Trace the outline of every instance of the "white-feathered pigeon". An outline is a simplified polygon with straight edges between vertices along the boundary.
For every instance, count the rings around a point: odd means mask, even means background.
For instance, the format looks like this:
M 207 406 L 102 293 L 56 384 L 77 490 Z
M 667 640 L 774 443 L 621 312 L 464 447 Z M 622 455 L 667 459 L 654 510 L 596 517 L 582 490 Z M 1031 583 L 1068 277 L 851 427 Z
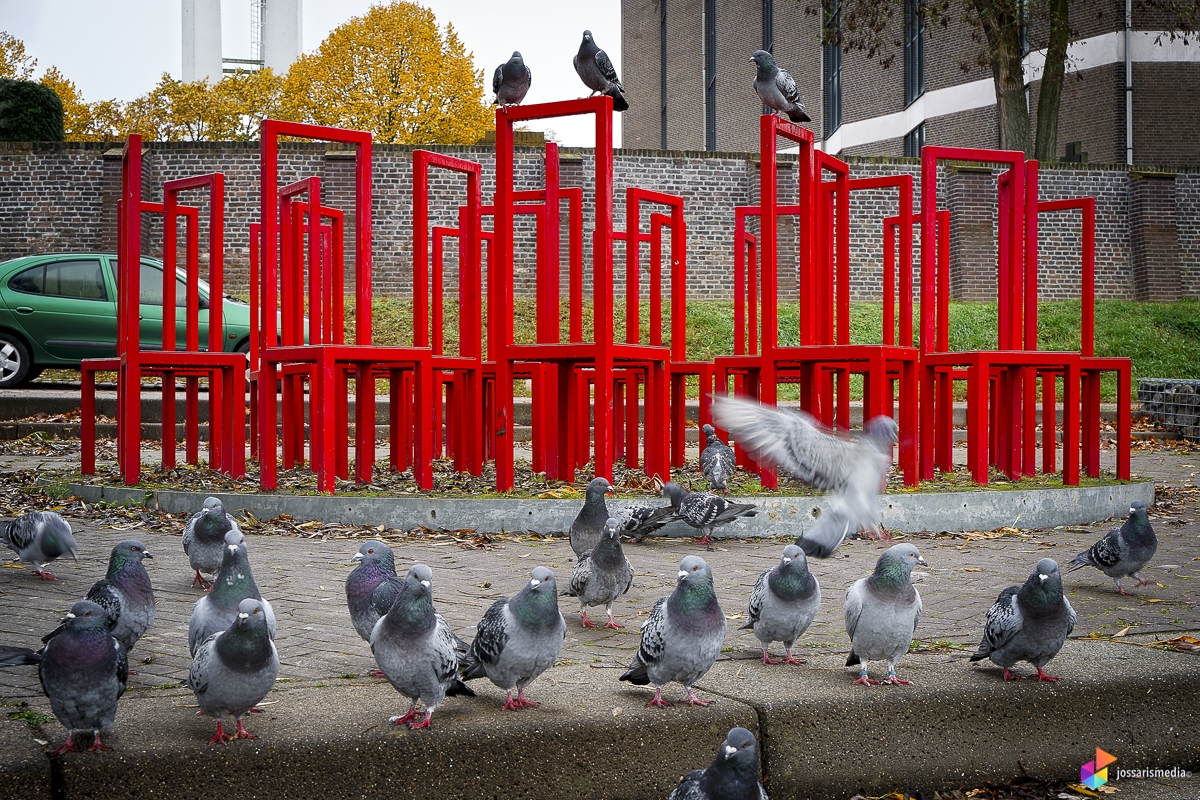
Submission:
M 586 486 L 584 503 L 570 527 L 569 532 L 570 544 L 577 558 L 593 548 L 600 540 L 606 522 L 609 517 L 604 495 L 616 493 L 609 481 L 602 477 L 596 477 Z
M 814 527 L 796 541 L 810 557 L 828 558 L 845 537 L 863 530 L 876 537 L 888 538 L 879 523 L 878 499 L 891 459 L 892 445 L 897 439 L 898 427 L 893 419 L 881 416 L 867 420 L 862 437 L 853 440 L 829 434 L 806 412 L 792 412 L 744 400 L 719 397 L 714 399 L 713 415 L 739 445 L 761 463 L 782 468 L 812 486 L 829 492 L 829 508 Z
M 275 616 L 270 603 L 263 599 L 253 578 L 243 534 L 236 529 L 226 533 L 226 544 L 221 567 L 214 580 L 212 590 L 195 603 L 189 622 L 189 649 L 194 658 L 198 647 L 209 637 L 227 628 L 238 618 L 240 601 L 250 598 L 261 602 L 271 638 L 275 636 L 276 629 Z
M 669 504 L 664 506 L 656 506 L 642 505 L 628 506 L 615 513 L 612 518 L 617 520 L 618 524 L 619 535 L 629 541 L 636 543 L 640 543 L 650 534 L 671 522 L 675 520 L 675 509 L 673 505 Z
M 853 684 L 871 685 L 880 683 L 869 678 L 867 665 L 870 660 L 886 660 L 888 676 L 881 682 L 896 685 L 911 685 L 911 681 L 899 679 L 895 671 L 895 664 L 909 649 L 922 609 L 920 596 L 911 581 L 911 571 L 916 564 L 928 566 L 914 545 L 903 543 L 889 548 L 878 558 L 873 574 L 859 580 L 847 589 L 844 609 L 846 629 L 853 645 L 845 666 L 861 665 L 860 676 Z
M 74 560 L 78 561 L 78 546 L 72 534 L 71 527 L 58 513 L 39 511 L 27 513 L 0 527 L 0 539 L 11 549 L 16 552 L 20 561 L 32 564 L 34 574 L 44 580 L 56 580 L 55 576 L 45 570 L 45 565 L 65 554 L 69 554 Z
M 634 572 L 633 567 L 623 553 L 618 533 L 620 524 L 616 519 L 610 518 L 606 523 L 601 539 L 597 545 L 578 559 L 574 567 L 568 589 L 563 592 L 563 596 L 573 596 L 579 598 L 583 625 L 589 628 L 596 627 L 587 617 L 587 606 L 605 605 L 608 619 L 604 627 L 615 629 L 622 628 L 613 620 L 612 607 L 617 598 L 628 591 L 632 583 Z
M 493 103 L 503 106 L 518 105 L 523 101 L 531 85 L 531 72 L 525 64 L 519 51 L 514 51 L 510 59 L 497 67 L 494 73 L 492 86 L 495 96 Z
M 153 557 L 139 540 L 126 540 L 115 546 L 111 554 L 106 577 L 95 583 L 87 594 L 86 599 L 100 606 L 105 612 L 111 635 L 121 642 L 128 653 L 152 624 L 156 615 L 156 602 L 150 579 L 142 560 Z M 42 642 L 47 643 L 65 629 L 61 626 L 43 638 Z
M 681 520 L 702 533 L 699 544 L 709 544 L 715 528 L 732 522 L 741 517 L 755 516 L 759 509 L 753 504 L 737 504 L 709 492 L 689 492 L 677 483 L 670 482 L 663 486 L 663 495 L 669 497 L 675 510 L 673 519 Z
M 757 50 L 749 61 L 757 66 L 757 72 L 753 84 L 756 92 L 763 104 L 777 111 L 786 114 L 793 123 L 807 122 L 811 119 L 805 112 L 793 77 L 787 72 L 777 66 L 772 55 L 765 50 Z
M 435 613 L 432 600 L 432 570 L 424 564 L 414 564 L 402 582 L 393 605 L 377 622 L 370 640 L 373 653 L 382 672 L 397 691 L 410 699 L 410 707 L 404 715 L 389 718 L 393 724 L 408 724 L 411 729 L 430 727 L 432 715 L 439 704 L 447 695 L 476 696 L 460 679 L 457 639 L 443 618 Z M 416 705 L 418 700 L 425 705 L 425 715 L 420 721 Z
M 273 687 L 279 672 L 279 660 L 267 619 L 267 610 L 262 602 L 252 597 L 240 601 L 235 618 L 228 628 L 207 638 L 196 651 L 188 676 L 183 685 L 193 690 L 201 710 L 205 715 L 217 718 L 217 731 L 209 742 L 222 744 L 237 738 L 258 738 L 244 729 L 242 717 L 268 694 Z M 224 732 L 222 719 L 227 713 L 236 719 L 236 732 L 231 735 Z
M 671 595 L 658 601 L 642 626 L 640 646 L 628 669 L 619 679 L 638 685 L 653 684 L 656 688 L 655 697 L 646 705 L 665 707 L 671 705 L 662 696 L 662 688 L 671 681 L 679 681 L 688 692 L 680 702 L 707 707 L 712 702 L 697 698 L 692 687 L 712 666 L 720 652 L 725 637 L 726 621 L 715 594 L 711 569 L 703 559 L 697 556 L 688 556 L 681 562 L 676 586 Z
M 820 606 L 821 596 L 818 581 L 810 572 L 802 549 L 793 544 L 785 547 L 780 563 L 760 575 L 751 593 L 747 615 L 748 621 L 741 629 L 750 629 L 762 644 L 764 665 L 781 663 L 769 657 L 769 645 L 775 641 L 782 641 L 786 650 L 785 664 L 805 664 L 803 660 L 795 659 L 792 654 L 794 643 L 810 626 Z
M 195 574 L 192 585 L 207 588 L 210 584 L 201 573 L 215 574 L 221 566 L 226 534 L 231 530 L 239 528 L 235 518 L 226 512 L 220 499 L 212 496 L 205 500 L 203 508 L 189 519 L 185 526 L 182 542 L 184 551 Z
M 1067 567 L 1068 573 L 1088 565 L 1096 567 L 1114 580 L 1119 594 L 1126 595 L 1121 585 L 1121 578 L 1128 576 L 1137 580 L 1139 587 L 1152 582 L 1141 578 L 1137 573 L 1150 562 L 1157 550 L 1157 539 L 1149 521 L 1146 506 L 1142 501 L 1136 500 L 1131 503 L 1130 515 L 1119 528 L 1113 529 L 1086 551 L 1075 557 Z
M 471 680 L 485 676 L 508 694 L 504 709 L 518 710 L 539 705 L 523 696 L 524 689 L 556 661 L 565 638 L 566 624 L 559 610 L 555 576 L 551 570 L 539 566 L 533 570 L 531 578 L 521 590 L 510 599 L 495 601 L 478 624 L 475 638 L 461 662 L 462 680 Z M 518 690 L 516 698 L 511 695 L 514 687 Z
M 1040 559 L 1025 584 L 1004 589 L 987 614 L 984 634 L 979 647 L 969 660 L 977 661 L 987 658 L 1004 669 L 1004 680 L 1019 679 L 1008 670 L 1018 661 L 1027 661 L 1036 668 L 1038 680 L 1057 681 L 1059 677 L 1046 674 L 1042 669 L 1060 650 L 1074 627 L 1077 615 L 1064 595 L 1059 568 L 1054 559 Z
M 101 743 L 100 732 L 111 730 L 120 698 L 125 691 L 128 674 L 127 654 L 121 643 L 110 634 L 105 610 L 91 601 L 83 600 L 75 603 L 63 620 L 63 625 L 41 650 L 36 652 L 26 648 L 0 647 L 0 667 L 37 663 L 43 690 L 50 701 L 53 714 L 67 729 L 67 739 L 50 755 L 55 756 L 77 749 L 73 742 L 74 732 L 79 729 L 93 731 L 93 742 L 88 751 L 112 749 Z
M 738 727 L 730 730 L 714 761 L 708 768 L 694 770 L 686 775 L 670 796 L 668 800 L 768 800 L 768 796 L 758 779 L 758 756 L 756 739 L 748 729 Z
M 590 30 L 584 30 L 580 48 L 572 60 L 575 70 L 585 85 L 592 90 L 592 94 L 600 93 L 613 97 L 613 110 L 619 112 L 627 110 L 629 106 L 623 93 L 623 88 L 612 63 L 605 51 L 596 46 Z
M 728 491 L 726 482 L 734 474 L 736 467 L 736 460 L 734 452 L 730 446 L 719 438 L 711 424 L 705 424 L 701 430 L 706 437 L 706 444 L 700 456 L 700 465 L 702 473 L 709 482 L 712 489 L 724 492 Z

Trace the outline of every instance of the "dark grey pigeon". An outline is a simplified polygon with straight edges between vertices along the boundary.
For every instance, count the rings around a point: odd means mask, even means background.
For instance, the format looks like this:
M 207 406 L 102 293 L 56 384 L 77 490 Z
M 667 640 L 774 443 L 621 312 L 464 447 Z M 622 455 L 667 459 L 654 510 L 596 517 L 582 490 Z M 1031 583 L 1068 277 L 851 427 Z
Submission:
M 1138 587 L 1153 582 L 1142 578 L 1137 573 L 1151 561 L 1157 550 L 1157 539 L 1149 521 L 1146 506 L 1142 501 L 1136 500 L 1131 503 L 1130 515 L 1119 528 L 1113 529 L 1086 551 L 1075 557 L 1067 567 L 1068 573 L 1088 565 L 1096 567 L 1114 580 L 1119 594 L 1126 595 L 1121 585 L 1121 579 L 1128 576 L 1137 580 Z
M 1076 623 L 1076 614 L 1064 594 L 1059 568 L 1054 559 L 1040 559 L 1027 581 L 1021 586 L 1011 586 L 1003 590 L 987 614 L 984 634 L 978 649 L 969 659 L 975 662 L 987 658 L 1004 669 L 1004 680 L 1020 679 L 1008 670 L 1018 661 L 1027 661 L 1036 668 L 1038 680 L 1057 681 L 1059 677 L 1046 674 L 1042 669 L 1061 649 Z
M 410 707 L 404 715 L 389 718 L 393 724 L 408 724 L 411 729 L 430 727 L 432 715 L 439 704 L 448 695 L 476 696 L 474 692 L 461 681 L 459 674 L 458 639 L 441 616 L 434 613 L 432 598 L 432 570 L 424 564 L 415 564 L 410 569 L 391 607 L 374 628 L 371 639 L 372 651 L 381 670 L 397 691 L 410 699 Z M 418 700 L 425 705 L 425 715 L 420 721 L 416 705 Z
M 592 90 L 592 94 L 600 93 L 613 97 L 613 111 L 622 112 L 630 108 L 623 94 L 623 87 L 607 54 L 595 44 L 591 32 L 585 29 L 581 45 L 573 60 L 575 70 L 585 85 Z
M 747 615 L 748 621 L 741 629 L 750 629 L 762 644 L 764 665 L 781 663 L 769 657 L 769 645 L 776 640 L 784 644 L 786 652 L 785 664 L 805 664 L 803 660 L 795 659 L 792 654 L 794 643 L 810 626 L 820 606 L 821 596 L 819 584 L 808 569 L 807 560 L 802 549 L 793 544 L 785 547 L 779 564 L 760 575 L 752 591 Z
M 701 535 L 698 544 L 709 544 L 715 528 L 732 522 L 739 518 L 755 516 L 759 509 L 753 504 L 737 504 L 708 492 L 690 493 L 677 483 L 671 482 L 663 486 L 663 495 L 669 497 L 675 509 L 674 519 L 680 520 L 700 531 Z
M 593 548 L 599 542 L 606 522 L 610 517 L 605 500 L 605 495 L 615 493 L 611 483 L 603 477 L 596 477 L 586 487 L 584 504 L 569 528 L 569 541 L 577 558 Z
M 910 544 L 898 544 L 885 551 L 879 558 L 872 575 L 859 580 L 847 589 L 844 609 L 846 629 L 853 645 L 845 666 L 861 665 L 860 676 L 853 684 L 870 685 L 881 683 L 868 678 L 867 662 L 872 660 L 886 660 L 888 674 L 883 683 L 897 685 L 911 685 L 911 681 L 899 679 L 895 671 L 895 664 L 909 649 L 922 609 L 921 599 L 911 580 L 911 571 L 916 564 L 927 566 L 916 547 Z
M 805 112 L 794 80 L 790 74 L 777 66 L 772 55 L 765 50 L 757 50 L 749 61 L 757 66 L 757 72 L 753 84 L 756 92 L 763 104 L 778 112 L 785 113 L 793 123 L 809 122 L 810 118 Z
M 640 543 L 650 534 L 671 522 L 675 520 L 675 507 L 669 504 L 664 506 L 657 506 L 639 505 L 626 507 L 615 513 L 613 518 L 617 520 L 619 535 L 629 541 Z
M 726 620 L 716 598 L 711 569 L 699 556 L 687 556 L 681 563 L 676 587 L 671 595 L 658 601 L 641 627 L 641 644 L 628 670 L 619 679 L 638 685 L 653 684 L 656 688 L 655 697 L 646 705 L 665 707 L 671 705 L 662 696 L 662 687 L 672 681 L 679 681 L 688 692 L 680 702 L 707 707 L 711 702 L 697 698 L 692 687 L 712 666 L 720 652 L 726 632 Z
M 91 601 L 81 600 L 73 605 L 58 632 L 37 653 L 27 648 L 0 647 L 0 666 L 37 664 L 43 690 L 50 701 L 53 714 L 67 730 L 66 741 L 51 753 L 52 757 L 77 749 L 73 741 L 75 730 L 91 730 L 94 738 L 88 751 L 112 749 L 101 743 L 100 732 L 111 730 L 120 698 L 125 691 L 128 674 L 127 654 L 123 646 L 110 634 L 105 610 Z
M 246 731 L 241 719 L 271 691 L 279 674 L 279 659 L 268 624 L 266 607 L 258 599 L 246 598 L 240 602 L 235 618 L 228 628 L 205 639 L 195 653 L 188 677 L 182 685 L 192 689 L 204 715 L 217 718 L 217 731 L 209 742 L 224 744 L 233 739 L 258 737 Z M 222 718 L 228 714 L 236 719 L 236 731 L 232 735 L 224 732 Z
M 347 577 L 345 586 L 348 607 L 353 626 L 363 640 L 369 642 L 374 627 L 380 616 L 372 599 L 375 592 L 387 579 L 396 577 L 394 554 L 391 548 L 382 542 L 374 540 L 363 544 L 351 559 L 358 564 Z
M 56 512 L 39 511 L 27 513 L 0 527 L 0 540 L 17 554 L 20 561 L 32 564 L 34 574 L 44 580 L 56 580 L 55 576 L 45 570 L 45 566 L 55 559 L 68 553 L 74 560 L 78 561 L 78 545 L 73 537 L 70 525 Z
M 514 51 L 510 59 L 497 67 L 494 73 L 492 86 L 495 96 L 493 103 L 503 106 L 518 105 L 523 101 L 531 85 L 531 72 L 525 64 L 519 51 Z
M 700 465 L 702 473 L 709 482 L 712 489 L 727 492 L 726 482 L 734 474 L 736 467 L 736 461 L 734 452 L 730 446 L 719 438 L 711 424 L 704 424 L 702 431 L 706 437 L 706 444 L 700 456 Z
M 549 569 L 539 566 L 532 571 L 531 580 L 511 599 L 496 601 L 487 611 L 477 626 L 476 636 L 465 656 L 460 660 L 463 681 L 486 677 L 508 694 L 504 709 L 518 710 L 539 705 L 523 696 L 524 689 L 556 661 L 565 638 L 566 624 L 559 610 L 555 576 Z M 511 694 L 514 687 L 518 690 L 515 700 Z
M 761 463 L 782 468 L 811 486 L 828 491 L 828 508 L 816 525 L 795 542 L 811 557 L 828 558 L 845 537 L 863 531 L 875 538 L 889 538 L 879 522 L 879 497 L 891 459 L 893 442 L 897 441 L 898 427 L 893 419 L 881 416 L 867 420 L 861 437 L 850 439 L 831 434 L 805 412 L 792 412 L 746 400 L 719 397 L 714 400 L 713 415 L 737 443 Z
M 106 577 L 93 585 L 85 598 L 104 609 L 112 636 L 118 640 L 128 652 L 149 628 L 156 617 L 156 602 L 150 579 L 142 560 L 153 557 L 139 540 L 126 540 L 115 546 L 111 554 Z M 61 626 L 41 640 L 46 644 L 65 629 Z
M 573 570 L 569 586 L 562 594 L 577 597 L 580 601 L 583 626 L 591 628 L 596 626 L 587 618 L 587 606 L 605 605 L 608 618 L 605 628 L 618 629 L 622 627 L 613 621 L 612 606 L 616 599 L 630 589 L 634 573 L 633 567 L 623 553 L 619 536 L 620 522 L 611 517 L 606 523 L 601 539 L 597 545 L 578 559 Z
M 226 512 L 221 501 L 215 497 L 210 497 L 205 500 L 203 508 L 189 519 L 183 532 L 183 549 L 195 574 L 192 585 L 206 588 L 211 585 L 201 573 L 215 574 L 221 566 L 226 534 L 231 530 L 239 528 L 235 518 Z
M 244 536 L 238 529 L 226 533 L 226 544 L 221 567 L 214 580 L 212 590 L 195 603 L 189 622 L 189 651 L 194 657 L 200 645 L 211 636 L 226 629 L 238 619 L 239 606 L 243 599 L 250 598 L 261 602 L 271 638 L 275 636 L 276 629 L 275 616 L 270 603 L 262 599 L 250 568 Z
M 707 769 L 699 769 L 689 772 L 671 794 L 668 800 L 768 800 L 768 796 L 758 779 L 758 756 L 756 739 L 748 729 L 738 727 L 730 730 L 713 763 Z

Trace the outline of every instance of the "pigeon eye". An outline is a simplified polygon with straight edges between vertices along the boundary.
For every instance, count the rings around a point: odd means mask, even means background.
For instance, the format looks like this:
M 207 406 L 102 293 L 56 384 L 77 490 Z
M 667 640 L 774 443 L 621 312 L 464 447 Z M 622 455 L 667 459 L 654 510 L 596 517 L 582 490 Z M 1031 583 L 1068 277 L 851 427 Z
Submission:
M 374 550 L 372 549 L 370 549 L 366 552 L 369 554 L 373 554 L 374 552 Z
M 256 615 L 259 613 L 259 609 L 257 608 L 256 607 L 252 613 Z

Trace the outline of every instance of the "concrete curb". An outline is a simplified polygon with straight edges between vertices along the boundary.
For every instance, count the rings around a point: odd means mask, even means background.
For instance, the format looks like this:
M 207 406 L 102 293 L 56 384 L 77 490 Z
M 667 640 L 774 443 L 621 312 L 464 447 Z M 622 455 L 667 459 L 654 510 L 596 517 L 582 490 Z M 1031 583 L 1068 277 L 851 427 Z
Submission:
M 231 513 L 246 510 L 262 521 L 287 514 L 294 519 L 406 529 L 419 527 L 541 533 L 567 531 L 583 500 L 499 499 L 463 499 L 436 497 L 373 497 L 214 493 Z M 1126 515 L 1133 499 L 1152 505 L 1155 485 L 1150 480 L 1106 486 L 1027 490 L 988 490 L 939 493 L 895 493 L 881 496 L 882 525 L 896 532 L 988 530 L 1014 525 L 1029 529 L 1081 524 Z M 718 528 L 718 535 L 726 537 L 796 537 L 814 523 L 826 504 L 822 497 L 758 496 L 732 499 L 759 505 L 760 514 Z M 141 505 L 171 513 L 192 513 L 201 507 L 208 493 L 142 489 L 68 483 L 68 491 L 91 503 L 100 502 Z M 694 531 L 680 522 L 660 529 L 663 536 L 692 536 Z M 612 511 L 647 500 L 609 500 L 608 505 Z

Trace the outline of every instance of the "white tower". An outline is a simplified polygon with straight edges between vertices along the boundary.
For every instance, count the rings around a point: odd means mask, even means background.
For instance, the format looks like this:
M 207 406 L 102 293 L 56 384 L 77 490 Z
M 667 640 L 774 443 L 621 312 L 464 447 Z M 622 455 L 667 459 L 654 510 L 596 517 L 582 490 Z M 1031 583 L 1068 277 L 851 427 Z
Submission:
M 302 0 L 262 0 L 264 6 L 261 56 L 264 66 L 272 69 L 276 75 L 282 76 L 286 74 L 292 63 L 296 61 L 302 50 Z
M 182 81 L 189 82 L 207 79 L 211 83 L 216 83 L 223 77 L 221 15 L 221 0 L 182 0 Z

